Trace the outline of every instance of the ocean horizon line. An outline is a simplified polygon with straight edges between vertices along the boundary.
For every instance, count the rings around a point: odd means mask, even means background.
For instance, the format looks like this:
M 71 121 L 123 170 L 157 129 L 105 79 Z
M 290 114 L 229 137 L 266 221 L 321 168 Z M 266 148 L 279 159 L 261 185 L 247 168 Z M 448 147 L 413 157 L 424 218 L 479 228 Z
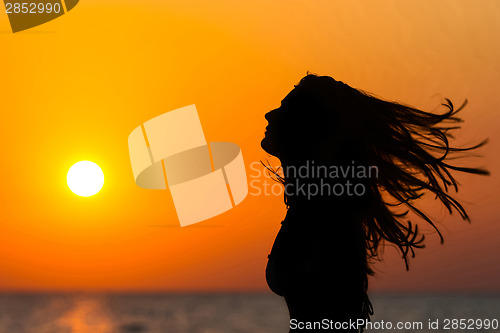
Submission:
M 264 294 L 274 295 L 271 291 L 263 290 L 183 290 L 111 290 L 113 289 L 106 290 L 102 289 L 90 290 L 79 289 L 57 290 L 31 290 L 27 289 L 11 290 L 0 290 L 0 295 L 93 295 L 253 295 Z M 500 297 L 500 290 L 445 290 L 441 291 L 429 290 L 394 290 L 390 291 L 380 290 L 367 292 L 370 297 L 460 297 L 491 297 L 493 298 Z

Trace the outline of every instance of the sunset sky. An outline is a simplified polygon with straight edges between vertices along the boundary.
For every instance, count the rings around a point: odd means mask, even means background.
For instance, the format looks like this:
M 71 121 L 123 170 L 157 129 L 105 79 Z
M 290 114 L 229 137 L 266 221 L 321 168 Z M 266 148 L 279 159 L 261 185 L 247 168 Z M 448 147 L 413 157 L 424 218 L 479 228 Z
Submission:
M 500 203 L 499 182 L 500 96 L 500 1 L 396 1 L 243 0 L 192 1 L 176 0 L 82 0 L 72 11 L 44 25 L 13 35 L 3 8 L 0 14 L 0 143 L 2 176 L 0 222 L 0 291 L 60 291 L 73 290 L 136 291 L 267 291 L 264 273 L 267 257 L 286 211 L 282 196 L 249 195 L 241 204 L 220 216 L 180 229 L 171 197 L 167 191 L 141 189 L 134 183 L 127 146 L 128 134 L 143 122 L 165 112 L 195 103 L 208 141 L 231 141 L 241 146 L 249 180 L 263 170 L 254 166 L 269 156 L 259 147 L 267 123 L 263 114 L 275 108 L 307 71 L 329 76 L 382 97 L 429 110 L 437 108 L 443 98 L 449 98 L 458 106 L 468 99 L 469 103 L 462 114 L 465 121 L 463 130 L 458 131 L 456 144 L 472 144 L 489 137 L 490 143 L 476 153 L 482 157 L 469 159 L 466 164 L 489 168 L 492 176 L 457 176 L 462 186 L 457 196 L 471 215 L 471 225 L 456 215 L 449 216 L 429 198 L 420 206 L 438 220 L 446 242 L 441 246 L 435 233 L 427 236 L 427 248 L 417 253 L 408 273 L 395 249 L 387 248 L 384 261 L 375 265 L 377 276 L 370 279 L 370 291 L 500 291 Z M 66 184 L 66 172 L 76 161 L 91 160 L 102 168 L 105 178 L 104 188 L 94 196 L 85 198 L 74 195 Z

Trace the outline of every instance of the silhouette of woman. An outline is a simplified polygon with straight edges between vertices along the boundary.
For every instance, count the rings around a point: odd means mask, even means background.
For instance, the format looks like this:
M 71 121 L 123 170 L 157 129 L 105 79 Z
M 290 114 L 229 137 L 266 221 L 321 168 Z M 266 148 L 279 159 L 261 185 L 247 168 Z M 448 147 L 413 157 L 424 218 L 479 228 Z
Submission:
M 450 170 L 476 174 L 488 174 L 487 170 L 454 166 L 446 162 L 451 153 L 473 150 L 485 144 L 486 140 L 472 147 L 458 148 L 449 145 L 450 131 L 457 128 L 456 124 L 462 121 L 456 115 L 466 104 L 455 110 L 449 99 L 442 105 L 448 109 L 442 114 L 430 113 L 401 104 L 382 100 L 330 77 L 307 74 L 282 101 L 280 107 L 267 113 L 265 117 L 269 123 L 261 144 L 263 149 L 280 160 L 282 166 L 277 169 L 265 165 L 275 179 L 284 185 L 284 199 L 288 210 L 268 258 L 266 280 L 271 290 L 285 299 L 290 315 L 290 330 L 313 331 L 339 330 L 362 333 L 364 325 L 356 320 L 369 320 L 374 311 L 368 296 L 368 275 L 375 275 L 369 265 L 380 258 L 380 251 L 385 244 L 394 244 L 400 250 L 407 270 L 409 255 L 414 257 L 416 248 L 423 248 L 424 237 L 407 216 L 410 211 L 431 225 L 437 231 L 442 243 L 444 239 L 433 221 L 413 204 L 425 193 L 430 191 L 451 212 L 456 209 L 464 220 L 470 219 L 460 203 L 448 194 L 450 189 L 459 190 Z

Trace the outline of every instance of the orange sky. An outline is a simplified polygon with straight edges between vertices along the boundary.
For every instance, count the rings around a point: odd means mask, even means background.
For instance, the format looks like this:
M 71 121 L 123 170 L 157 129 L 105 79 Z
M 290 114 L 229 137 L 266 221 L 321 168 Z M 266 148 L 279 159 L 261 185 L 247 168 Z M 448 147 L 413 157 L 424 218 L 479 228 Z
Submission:
M 259 145 L 267 122 L 262 115 L 274 108 L 308 70 L 332 77 L 385 98 L 429 109 L 436 107 L 440 96 L 451 98 L 458 106 L 466 97 L 470 103 L 462 114 L 466 121 L 458 143 L 472 143 L 489 136 L 491 143 L 479 152 L 486 158 L 471 161 L 493 171 L 490 177 L 460 177 L 463 186 L 459 194 L 474 221 L 470 226 L 455 215 L 440 222 L 446 244 L 439 245 L 435 236 L 428 236 L 428 248 L 418 252 L 408 273 L 394 251 L 387 249 L 386 261 L 376 265 L 377 277 L 371 280 L 370 290 L 398 291 L 403 290 L 467 290 L 500 291 L 499 201 L 498 150 L 500 124 L 500 5 L 498 1 L 376 1 L 209 1 L 127 1 L 85 0 L 69 13 L 40 27 L 12 35 L 6 14 L 0 14 L 0 110 L 2 173 L 0 224 L 0 290 L 134 290 L 267 290 L 264 274 L 267 257 L 285 211 L 281 196 L 251 196 L 227 213 L 187 228 L 179 228 L 171 197 L 164 191 L 145 190 L 135 186 L 128 155 L 127 136 L 135 127 L 154 116 L 185 105 L 196 104 L 208 141 L 231 141 L 241 146 L 249 175 L 256 174 L 249 165 L 267 157 Z M 91 160 L 103 167 L 106 182 L 101 193 L 87 199 L 73 195 L 65 184 L 68 167 L 79 160 Z M 433 216 L 441 218 L 446 215 L 429 201 L 426 206 Z

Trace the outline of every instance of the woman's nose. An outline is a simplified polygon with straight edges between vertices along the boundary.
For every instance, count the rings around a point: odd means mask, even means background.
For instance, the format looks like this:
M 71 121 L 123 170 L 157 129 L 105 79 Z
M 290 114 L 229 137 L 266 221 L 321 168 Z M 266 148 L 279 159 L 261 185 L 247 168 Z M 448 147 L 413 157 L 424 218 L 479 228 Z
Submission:
M 274 116 L 277 110 L 278 109 L 273 109 L 275 110 L 272 110 L 265 114 L 265 118 L 267 121 L 271 121 L 271 120 Z

